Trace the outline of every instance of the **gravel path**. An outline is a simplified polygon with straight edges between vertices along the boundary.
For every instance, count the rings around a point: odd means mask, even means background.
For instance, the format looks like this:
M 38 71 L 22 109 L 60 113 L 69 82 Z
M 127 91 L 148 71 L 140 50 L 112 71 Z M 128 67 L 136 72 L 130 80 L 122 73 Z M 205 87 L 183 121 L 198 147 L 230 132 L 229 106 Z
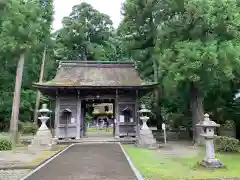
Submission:
M 30 170 L 0 170 L 0 180 L 18 180 L 22 177 L 26 175 L 29 171 Z
M 194 157 L 198 155 L 200 151 L 200 149 L 201 148 L 192 146 L 189 142 L 180 142 L 182 143 L 176 142 L 168 142 L 168 144 L 164 146 L 165 147 L 159 149 L 158 152 L 162 154 L 160 155 L 165 155 L 163 156 L 167 158 L 170 157 L 188 157 Z
M 26 179 L 27 180 L 137 180 L 122 151 L 118 144 L 80 144 L 71 147 L 66 151 L 55 159 Z

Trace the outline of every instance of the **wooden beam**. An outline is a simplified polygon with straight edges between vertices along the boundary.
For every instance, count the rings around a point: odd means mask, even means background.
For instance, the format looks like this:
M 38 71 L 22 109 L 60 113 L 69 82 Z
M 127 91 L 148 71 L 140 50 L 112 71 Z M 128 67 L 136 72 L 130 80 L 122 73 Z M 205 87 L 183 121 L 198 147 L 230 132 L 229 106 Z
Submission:
M 98 98 L 95 96 L 81 96 L 81 99 L 86 100 L 96 100 L 100 99 L 98 100 L 111 99 L 115 99 L 114 95 L 101 95 L 103 96 L 99 96 Z
M 125 101 L 123 102 L 118 102 L 118 104 L 124 104 L 135 105 L 136 102 L 134 101 L 135 102 L 129 101 Z

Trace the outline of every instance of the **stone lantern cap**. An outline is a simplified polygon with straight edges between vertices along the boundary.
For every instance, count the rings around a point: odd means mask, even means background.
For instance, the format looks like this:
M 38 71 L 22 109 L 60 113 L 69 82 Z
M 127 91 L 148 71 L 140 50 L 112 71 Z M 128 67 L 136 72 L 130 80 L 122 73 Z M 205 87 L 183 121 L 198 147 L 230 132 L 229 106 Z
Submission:
M 143 104 L 141 106 L 141 110 L 138 111 L 138 113 L 150 113 L 151 111 L 145 108 L 147 107 Z
M 208 128 L 220 127 L 220 124 L 218 124 L 215 122 L 211 120 L 210 119 L 208 114 L 205 114 L 204 117 L 204 121 L 200 122 L 201 123 L 196 124 L 196 126 L 201 127 L 207 127 L 205 128 L 209 127 Z
M 37 111 L 40 113 L 51 113 L 53 111 L 51 111 L 47 108 L 47 104 L 42 104 L 42 108 L 39 110 Z

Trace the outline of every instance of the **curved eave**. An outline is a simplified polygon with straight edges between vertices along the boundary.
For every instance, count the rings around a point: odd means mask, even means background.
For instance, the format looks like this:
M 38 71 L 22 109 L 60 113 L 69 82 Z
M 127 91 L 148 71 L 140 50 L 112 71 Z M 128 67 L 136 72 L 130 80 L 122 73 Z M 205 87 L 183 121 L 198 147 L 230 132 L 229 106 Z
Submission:
M 53 85 L 43 84 L 35 83 L 34 82 L 33 87 L 40 89 L 47 89 L 51 90 L 64 88 L 65 89 L 87 89 L 91 88 L 100 89 L 152 89 L 156 87 L 159 83 L 155 83 L 139 85 L 135 86 L 97 86 L 85 85 L 81 86 L 71 85 Z

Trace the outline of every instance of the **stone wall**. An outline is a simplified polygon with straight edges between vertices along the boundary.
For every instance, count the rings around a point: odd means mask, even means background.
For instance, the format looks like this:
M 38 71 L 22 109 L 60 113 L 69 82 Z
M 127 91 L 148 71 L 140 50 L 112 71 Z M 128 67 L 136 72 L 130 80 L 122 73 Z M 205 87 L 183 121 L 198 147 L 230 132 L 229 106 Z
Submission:
M 236 138 L 236 126 L 234 122 L 230 120 L 228 120 L 224 123 L 226 124 L 221 125 L 219 129 L 219 135 L 222 136 L 232 137 Z
M 167 141 L 171 141 L 184 140 L 191 140 L 190 135 L 189 137 L 189 132 L 186 130 L 180 130 L 178 131 L 166 131 L 167 139 Z M 153 130 L 153 135 L 158 142 L 164 142 L 164 136 L 163 131 L 161 131 Z
M 224 128 L 220 127 L 219 130 L 219 135 L 222 136 L 232 137 L 236 138 L 236 130 L 233 128 L 226 128 L 222 127 Z

